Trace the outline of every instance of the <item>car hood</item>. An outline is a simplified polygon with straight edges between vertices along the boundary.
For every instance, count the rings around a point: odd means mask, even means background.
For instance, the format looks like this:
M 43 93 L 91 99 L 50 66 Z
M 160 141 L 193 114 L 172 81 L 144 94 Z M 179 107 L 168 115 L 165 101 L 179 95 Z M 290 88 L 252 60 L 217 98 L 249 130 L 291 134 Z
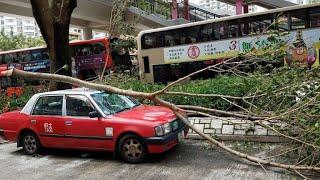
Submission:
M 134 108 L 130 110 L 124 111 L 113 115 L 116 117 L 123 118 L 140 120 L 153 121 L 165 122 L 170 121 L 176 118 L 176 117 L 172 110 L 166 107 L 158 106 L 141 105 L 139 106 Z

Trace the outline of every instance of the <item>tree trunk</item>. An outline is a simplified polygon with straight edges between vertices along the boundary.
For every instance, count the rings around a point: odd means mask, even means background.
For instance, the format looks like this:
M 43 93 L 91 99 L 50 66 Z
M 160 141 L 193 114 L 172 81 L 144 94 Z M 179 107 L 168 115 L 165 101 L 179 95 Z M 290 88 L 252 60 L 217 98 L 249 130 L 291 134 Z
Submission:
M 46 42 L 47 46 L 50 56 L 51 63 L 50 64 L 50 73 L 55 73 L 63 75 L 71 76 L 71 57 L 69 47 L 69 29 L 72 11 L 76 8 L 77 4 L 77 0 L 30 0 L 32 6 L 33 14 L 36 20 L 41 31 L 43 37 Z M 68 84 L 51 81 L 50 84 L 50 90 L 65 89 L 71 88 L 72 87 Z

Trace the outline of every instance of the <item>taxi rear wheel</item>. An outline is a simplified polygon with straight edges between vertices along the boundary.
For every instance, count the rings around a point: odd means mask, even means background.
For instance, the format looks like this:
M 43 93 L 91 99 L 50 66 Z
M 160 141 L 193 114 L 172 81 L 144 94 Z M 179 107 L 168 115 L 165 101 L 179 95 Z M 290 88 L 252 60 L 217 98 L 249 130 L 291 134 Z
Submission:
M 25 133 L 22 138 L 22 144 L 24 153 L 28 155 L 31 155 L 39 153 L 41 146 L 37 136 L 33 133 L 28 133 L 30 132 L 26 133 Z
M 144 143 L 142 138 L 138 137 L 139 136 L 128 134 L 130 135 L 126 135 L 120 139 L 118 149 L 118 151 L 120 155 L 123 160 L 129 163 L 139 163 L 143 162 L 145 158 L 147 153 L 147 149 Z

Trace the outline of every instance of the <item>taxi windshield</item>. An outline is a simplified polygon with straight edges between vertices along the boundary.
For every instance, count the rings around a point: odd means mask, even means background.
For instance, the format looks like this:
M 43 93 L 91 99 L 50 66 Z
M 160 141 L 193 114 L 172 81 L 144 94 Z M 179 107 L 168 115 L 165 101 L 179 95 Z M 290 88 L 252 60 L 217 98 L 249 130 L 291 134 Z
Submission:
M 121 112 L 127 110 L 131 109 L 141 104 L 136 100 L 133 98 L 126 96 L 114 94 L 110 94 L 102 92 L 101 93 L 97 93 L 91 94 L 91 97 L 103 112 L 104 114 L 108 115 Z

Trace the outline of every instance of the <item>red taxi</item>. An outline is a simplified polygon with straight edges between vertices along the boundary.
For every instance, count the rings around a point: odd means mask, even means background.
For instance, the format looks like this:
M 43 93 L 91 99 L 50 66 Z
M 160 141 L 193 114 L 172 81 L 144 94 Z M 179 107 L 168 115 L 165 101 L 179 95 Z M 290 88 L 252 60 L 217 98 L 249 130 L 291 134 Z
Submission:
M 158 106 L 141 105 L 138 101 L 130 97 L 81 88 L 68 90 L 42 93 L 37 94 L 32 97 L 21 111 L 16 111 L 5 113 L 0 115 L 0 135 L 10 141 L 16 141 L 18 147 L 23 147 L 24 152 L 31 155 L 37 153 L 44 147 L 57 148 L 112 151 L 116 153 L 124 160 L 130 163 L 135 163 L 142 162 L 148 153 L 161 153 L 170 149 L 179 143 L 181 137 L 187 132 L 185 124 L 175 116 L 169 108 Z

